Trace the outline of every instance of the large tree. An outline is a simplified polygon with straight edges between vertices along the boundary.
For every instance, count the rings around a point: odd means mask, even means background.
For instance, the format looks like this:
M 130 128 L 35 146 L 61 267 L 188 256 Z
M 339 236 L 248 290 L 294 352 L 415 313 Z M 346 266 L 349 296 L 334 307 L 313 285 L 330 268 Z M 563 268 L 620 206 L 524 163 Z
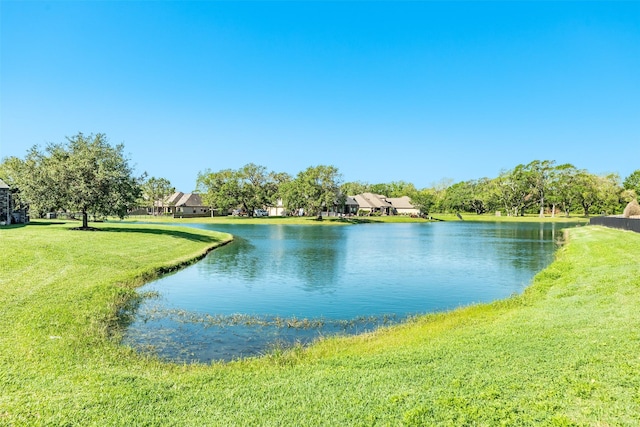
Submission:
M 237 170 L 226 169 L 216 172 L 208 170 L 198 174 L 197 181 L 197 191 L 201 193 L 203 202 L 215 209 L 221 210 L 225 212 L 232 208 L 241 207 L 246 211 L 249 216 L 253 216 L 255 210 L 274 203 L 279 185 L 289 179 L 288 175 L 274 172 L 267 173 L 265 167 L 250 163 Z
M 88 215 L 113 215 L 123 218 L 134 205 L 140 194 L 139 178 L 134 177 L 132 169 L 123 152 L 124 146 L 120 144 L 114 147 L 109 144 L 106 135 L 100 133 L 88 135 L 80 133 L 72 137 L 68 137 L 66 143 L 51 144 L 43 151 L 34 146 L 27 154 L 18 182 L 24 200 L 46 209 L 63 209 L 82 213 L 82 229 L 88 229 Z
M 576 200 L 582 208 L 584 216 L 589 216 L 591 207 L 596 204 L 598 200 L 598 177 L 585 170 L 579 170 L 574 181 L 574 186 L 576 194 Z
M 364 193 L 370 191 L 370 184 L 363 182 L 357 181 L 352 182 L 348 182 L 344 183 L 340 186 L 340 190 L 342 194 L 349 196 L 353 196 Z
M 413 206 L 420 210 L 421 215 L 428 215 L 432 210 L 436 203 L 436 196 L 434 190 L 429 188 L 425 188 L 420 190 L 416 190 L 408 195 L 410 199 Z
M 532 191 L 532 194 L 537 198 L 539 206 L 539 216 L 544 217 L 545 199 L 550 189 L 551 183 L 553 179 L 555 161 L 547 160 L 542 161 L 538 160 L 535 160 L 525 166 L 524 170 L 528 184 Z
M 493 180 L 494 193 L 500 205 L 504 208 L 508 215 L 518 216 L 524 213 L 524 210 L 530 201 L 533 189 L 530 185 L 529 172 L 524 165 L 518 165 L 513 170 L 502 172 L 497 178 Z
M 158 202 L 162 203 L 166 197 L 172 194 L 175 190 L 168 179 L 152 177 L 144 181 L 141 187 L 143 199 L 151 209 L 154 216 L 157 215 L 158 209 L 160 207 Z
M 559 206 L 567 217 L 569 217 L 571 209 L 578 197 L 578 186 L 577 186 L 579 170 L 571 164 L 563 164 L 555 167 L 549 187 L 549 200 L 553 206 L 553 212 L 555 212 L 555 207 Z
M 343 196 L 340 191 L 340 186 L 341 176 L 337 168 L 333 166 L 320 165 L 310 167 L 298 174 L 295 179 L 285 183 L 280 187 L 279 194 L 286 209 L 292 211 L 303 209 L 306 215 L 319 215 L 323 207 L 333 206 L 335 204 L 341 204 L 341 199 Z

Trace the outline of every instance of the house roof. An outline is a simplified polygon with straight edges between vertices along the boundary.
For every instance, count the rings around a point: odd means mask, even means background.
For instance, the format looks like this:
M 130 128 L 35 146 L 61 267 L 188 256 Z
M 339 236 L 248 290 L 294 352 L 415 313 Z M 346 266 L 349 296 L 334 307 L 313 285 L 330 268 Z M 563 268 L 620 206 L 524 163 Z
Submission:
M 357 201 L 351 196 L 346 196 L 345 201 L 345 205 L 357 206 L 359 205 Z
M 202 200 L 200 195 L 195 193 L 186 193 L 176 202 L 175 206 L 203 206 Z
M 158 201 L 154 204 L 157 206 L 203 206 L 202 200 L 200 195 L 196 193 L 189 193 L 175 192 L 163 201 Z
M 372 193 L 364 193 L 352 196 L 361 208 L 368 209 L 372 209 L 392 207 L 392 205 L 387 201 L 385 196 L 381 195 L 377 195 Z
M 410 198 L 407 196 L 401 196 L 403 197 L 395 198 L 387 198 L 386 200 L 391 203 L 394 208 L 399 209 L 415 209 L 415 207 L 411 202 Z
M 0 181 L 0 189 L 8 189 L 10 188 L 1 178 Z
M 167 205 L 176 205 L 179 200 L 184 196 L 184 193 L 180 192 L 175 192 L 167 198 L 164 202 Z

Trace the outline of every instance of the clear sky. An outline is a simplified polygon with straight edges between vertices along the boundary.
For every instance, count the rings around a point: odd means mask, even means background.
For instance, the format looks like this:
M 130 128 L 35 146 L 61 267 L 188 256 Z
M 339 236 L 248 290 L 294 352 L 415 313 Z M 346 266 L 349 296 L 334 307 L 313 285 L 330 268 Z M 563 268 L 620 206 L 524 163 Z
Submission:
M 105 133 L 112 144 L 123 143 L 137 172 L 169 179 L 180 191 L 193 191 L 198 171 L 237 168 L 251 162 L 293 175 L 311 165 L 332 164 L 339 168 L 345 181 L 388 182 L 404 179 L 422 188 L 449 177 L 455 181 L 497 176 L 501 170 L 537 159 L 571 163 L 594 173 L 618 172 L 623 178 L 640 167 L 640 2 L 332 2 L 14 1 L 0 0 L 0 156 L 24 156 L 30 146 L 62 141 L 77 133 Z

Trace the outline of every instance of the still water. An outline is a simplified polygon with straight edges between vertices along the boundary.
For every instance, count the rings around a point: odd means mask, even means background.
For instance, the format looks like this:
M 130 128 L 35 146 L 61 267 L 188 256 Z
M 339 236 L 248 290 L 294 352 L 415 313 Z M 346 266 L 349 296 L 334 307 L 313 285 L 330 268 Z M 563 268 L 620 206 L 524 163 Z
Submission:
M 277 346 L 288 346 L 295 342 L 306 343 L 321 336 L 337 333 L 348 334 L 359 333 L 418 314 L 445 310 L 478 302 L 488 302 L 521 292 L 530 282 L 533 276 L 552 260 L 564 224 L 513 223 L 453 223 L 392 224 L 368 224 L 352 226 L 238 225 L 214 225 L 194 224 L 190 226 L 229 232 L 235 236 L 235 242 L 216 250 L 199 263 L 146 285 L 139 290 L 146 296 L 134 313 L 124 338 L 125 344 L 170 360 L 210 362 L 264 354 Z

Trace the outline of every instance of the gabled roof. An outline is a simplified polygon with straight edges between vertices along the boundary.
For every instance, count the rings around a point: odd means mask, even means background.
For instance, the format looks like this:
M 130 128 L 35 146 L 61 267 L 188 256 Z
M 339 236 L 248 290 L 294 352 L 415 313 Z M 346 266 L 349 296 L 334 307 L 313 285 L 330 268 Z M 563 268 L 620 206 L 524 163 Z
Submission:
M 1 178 L 0 181 L 0 189 L 8 189 L 10 188 Z
M 176 205 L 179 200 L 184 196 L 184 193 L 180 192 L 175 192 L 167 198 L 164 202 L 165 205 Z
M 391 203 L 394 208 L 399 209 L 415 209 L 415 207 L 411 202 L 410 198 L 407 196 L 401 196 L 403 197 L 395 198 L 387 198 L 386 200 Z
M 363 193 L 355 196 L 352 196 L 361 208 L 367 209 L 371 209 L 386 208 L 393 206 L 387 201 L 385 196 L 381 195 L 377 195 L 372 193 Z
M 348 205 L 355 206 L 359 206 L 358 202 L 351 196 L 346 196 L 345 199 L 345 205 L 350 206 Z
M 201 197 L 199 194 L 193 193 L 185 193 L 175 204 L 175 206 L 203 206 Z

